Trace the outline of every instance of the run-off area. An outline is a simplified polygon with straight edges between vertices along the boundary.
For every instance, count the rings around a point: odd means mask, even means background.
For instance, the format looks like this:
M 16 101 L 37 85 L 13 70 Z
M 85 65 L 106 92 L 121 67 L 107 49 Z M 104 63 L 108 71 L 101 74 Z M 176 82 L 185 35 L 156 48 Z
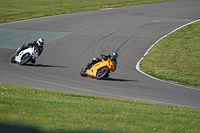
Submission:
M 18 47 L 36 40 L 41 37 L 42 38 L 45 40 L 45 44 L 46 44 L 53 41 L 57 40 L 68 35 L 73 34 L 69 32 L 59 32 L 43 31 L 39 31 L 25 30 L 7 29 L 0 29 L 0 48 L 13 49 L 17 49 Z

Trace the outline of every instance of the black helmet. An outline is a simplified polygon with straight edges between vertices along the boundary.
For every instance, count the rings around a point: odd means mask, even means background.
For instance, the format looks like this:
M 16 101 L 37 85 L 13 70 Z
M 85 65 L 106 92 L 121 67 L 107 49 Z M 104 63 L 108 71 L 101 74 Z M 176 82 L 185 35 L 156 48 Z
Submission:
M 113 59 L 117 59 L 118 55 L 118 53 L 113 51 L 111 54 L 111 56 Z
M 44 39 L 40 38 L 37 40 L 37 44 L 40 46 L 43 46 L 44 43 Z

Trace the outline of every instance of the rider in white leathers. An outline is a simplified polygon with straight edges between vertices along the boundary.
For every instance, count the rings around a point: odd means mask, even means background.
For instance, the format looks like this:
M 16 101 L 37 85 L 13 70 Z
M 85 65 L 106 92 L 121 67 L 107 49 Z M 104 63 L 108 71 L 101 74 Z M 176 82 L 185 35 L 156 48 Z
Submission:
M 23 50 L 29 48 L 30 47 L 34 47 L 35 45 L 38 49 L 38 56 L 42 53 L 43 49 L 44 39 L 40 38 L 36 41 L 34 41 L 30 43 L 29 42 L 26 46 L 25 43 L 21 48 L 20 46 L 16 52 L 16 56 Z M 30 62 L 35 63 L 35 59 Z

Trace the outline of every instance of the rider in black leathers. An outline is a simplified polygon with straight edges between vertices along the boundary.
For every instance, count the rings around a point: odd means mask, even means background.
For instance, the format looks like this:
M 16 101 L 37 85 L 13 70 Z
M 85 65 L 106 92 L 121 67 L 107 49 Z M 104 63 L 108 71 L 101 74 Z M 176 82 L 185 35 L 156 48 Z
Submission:
M 116 70 L 117 62 L 118 53 L 113 51 L 111 54 L 101 54 L 101 58 L 93 58 L 93 60 L 89 63 L 86 65 L 85 72 L 88 68 L 89 69 L 95 64 L 101 61 L 102 59 L 107 60 L 109 57 L 113 62 L 114 60 L 115 67 L 114 72 Z
M 39 57 L 43 50 L 44 39 L 40 38 L 36 41 L 32 41 L 34 42 L 29 43 L 26 45 L 24 44 L 21 48 L 20 46 L 16 52 L 16 56 L 23 50 L 29 48 L 30 47 L 34 47 L 35 45 L 38 49 L 38 55 Z M 30 62 L 35 63 L 35 59 Z

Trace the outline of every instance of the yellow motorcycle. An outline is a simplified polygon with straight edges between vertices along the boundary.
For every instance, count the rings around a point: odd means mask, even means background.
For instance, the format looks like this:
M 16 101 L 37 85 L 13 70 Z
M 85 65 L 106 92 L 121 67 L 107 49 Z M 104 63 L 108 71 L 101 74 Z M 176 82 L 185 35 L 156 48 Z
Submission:
M 84 69 L 81 70 L 80 74 L 82 77 L 86 77 L 88 76 L 99 79 L 107 78 L 109 77 L 109 73 L 113 71 L 114 71 L 116 66 L 115 65 L 113 60 L 112 62 L 110 58 L 106 59 L 108 60 L 101 59 L 101 61 L 95 64 L 89 69 L 86 70 Z

